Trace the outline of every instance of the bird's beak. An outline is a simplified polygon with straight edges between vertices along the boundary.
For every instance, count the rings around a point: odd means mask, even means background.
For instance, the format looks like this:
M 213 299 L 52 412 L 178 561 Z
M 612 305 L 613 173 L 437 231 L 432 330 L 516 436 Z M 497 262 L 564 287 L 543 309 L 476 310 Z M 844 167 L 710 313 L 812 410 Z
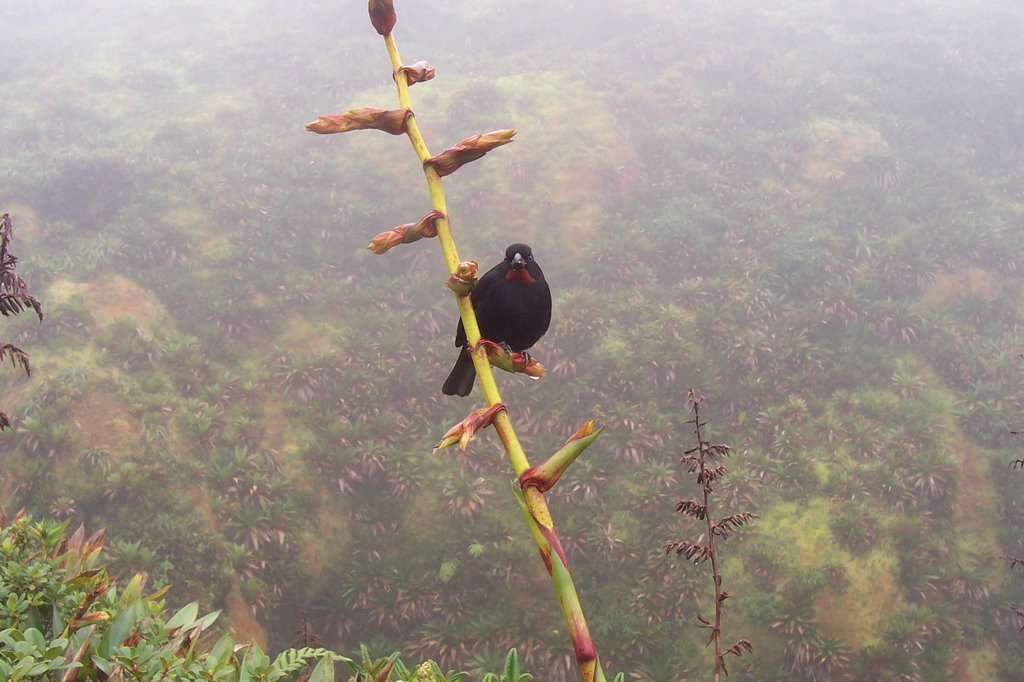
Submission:
M 514 269 L 520 269 L 525 267 L 526 263 L 521 253 L 516 252 L 513 257 L 511 265 Z

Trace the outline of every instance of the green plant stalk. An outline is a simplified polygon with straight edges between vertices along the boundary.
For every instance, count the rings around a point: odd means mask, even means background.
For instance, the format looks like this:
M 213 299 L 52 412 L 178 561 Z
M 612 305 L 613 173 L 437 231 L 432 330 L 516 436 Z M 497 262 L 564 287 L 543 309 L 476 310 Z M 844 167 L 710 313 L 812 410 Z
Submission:
M 521 489 L 513 482 L 512 489 L 514 494 L 548 571 L 571 639 L 579 668 L 585 680 L 589 682 L 607 682 L 589 632 L 572 578 L 565 561 L 565 555 L 553 527 L 544 527 L 530 509 L 527 494 L 531 490 L 540 496 L 540 491 L 532 486 Z
M 599 662 L 573 582 L 543 493 L 534 485 L 524 486 L 520 497 L 536 543 L 547 568 L 567 626 L 582 677 L 585 682 L 605 682 L 606 678 Z M 413 115 L 408 118 L 407 134 L 422 164 L 433 208 L 444 216 L 436 220 L 438 235 L 449 273 L 454 273 L 460 261 L 450 227 L 441 179 L 434 168 L 425 162 L 431 157 Z M 485 349 L 476 345 L 481 337 L 475 313 L 469 295 L 457 295 L 456 299 L 469 346 L 474 348 L 472 358 L 487 405 L 492 406 L 502 402 Z M 493 423 L 517 477 L 530 469 L 530 464 L 512 426 L 506 410 L 502 410 L 495 418 Z M 412 110 L 408 84 L 401 70 L 402 64 L 392 32 L 383 38 L 391 63 L 401 108 Z

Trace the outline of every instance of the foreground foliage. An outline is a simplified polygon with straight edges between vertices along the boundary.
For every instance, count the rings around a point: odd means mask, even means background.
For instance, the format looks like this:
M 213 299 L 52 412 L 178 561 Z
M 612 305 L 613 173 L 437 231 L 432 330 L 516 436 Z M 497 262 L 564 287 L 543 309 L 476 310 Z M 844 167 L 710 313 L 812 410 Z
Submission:
M 257 643 L 238 643 L 228 634 L 219 634 L 214 626 L 220 612 L 201 615 L 194 601 L 170 615 L 162 598 L 167 589 L 145 594 L 146 575 L 138 573 L 119 590 L 100 561 L 104 535 L 103 530 L 87 538 L 82 528 L 69 535 L 65 533 L 67 522 L 35 521 L 21 513 L 10 522 L 0 514 L 0 679 L 11 682 L 23 680 L 134 680 L 141 682 L 206 680 L 264 682 L 295 680 L 330 682 L 335 680 L 335 662 L 343 662 L 356 682 L 458 682 L 468 673 L 445 672 L 432 660 L 409 669 L 397 655 L 375 660 L 363 646 L 357 660 L 317 647 L 290 648 L 271 658 Z M 520 671 L 517 653 L 512 649 L 499 673 L 485 673 L 484 682 L 524 682 L 532 677 Z

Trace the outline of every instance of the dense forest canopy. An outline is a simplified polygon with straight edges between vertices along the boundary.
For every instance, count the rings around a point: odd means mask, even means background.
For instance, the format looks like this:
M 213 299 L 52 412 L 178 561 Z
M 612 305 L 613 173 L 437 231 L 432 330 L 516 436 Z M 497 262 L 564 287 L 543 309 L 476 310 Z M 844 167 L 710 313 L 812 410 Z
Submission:
M 695 614 L 709 611 L 707 574 L 662 552 L 681 531 L 675 501 L 694 492 L 678 463 L 688 440 L 686 387 L 704 393 L 709 438 L 732 444 L 731 474 L 718 493 L 727 504 L 757 510 L 761 520 L 726 547 L 724 570 L 733 595 L 726 627 L 755 644 L 755 654 L 734 663 L 739 679 L 1021 679 L 1024 644 L 1012 605 L 1024 605 L 1022 582 L 999 557 L 1024 555 L 1022 475 L 1007 466 L 1019 455 L 1024 393 L 1021 331 L 1024 240 L 1024 17 L 1012 1 L 784 2 L 520 2 L 399 3 L 403 56 L 437 66 L 437 79 L 414 90 L 417 120 L 435 151 L 479 130 L 516 127 L 517 140 L 447 181 L 449 210 L 463 256 L 490 266 L 512 241 L 530 242 L 555 295 L 552 327 L 533 351 L 549 370 L 541 382 L 501 376 L 503 394 L 530 456 L 552 452 L 581 421 L 593 417 L 608 428 L 550 496 L 604 666 L 648 680 L 702 679 L 708 664 Z M 574 676 L 558 612 L 507 484 L 509 469 L 486 433 L 465 453 L 430 453 L 431 446 L 473 403 L 441 396 L 457 318 L 434 242 L 424 241 L 379 258 L 364 250 L 370 236 L 428 210 L 420 170 L 406 142 L 377 134 L 316 138 L 301 128 L 316 115 L 364 105 L 394 107 L 387 59 L 356 0 L 242 3 L 99 0 L 80 12 L 49 0 L 1 3 L 0 207 L 18 226 L 19 271 L 48 310 L 43 324 L 28 315 L 0 320 L 0 337 L 32 354 L 33 375 L 4 371 L 0 403 L 14 427 L 0 435 L 0 499 L 5 507 L 107 528 L 106 554 L 118 576 L 146 570 L 174 604 L 222 608 L 239 634 L 281 649 L 304 622 L 325 645 L 349 652 L 365 641 L 378 656 L 399 649 L 469 670 L 498 669 L 507 647 L 518 646 L 528 669 L 550 682 Z

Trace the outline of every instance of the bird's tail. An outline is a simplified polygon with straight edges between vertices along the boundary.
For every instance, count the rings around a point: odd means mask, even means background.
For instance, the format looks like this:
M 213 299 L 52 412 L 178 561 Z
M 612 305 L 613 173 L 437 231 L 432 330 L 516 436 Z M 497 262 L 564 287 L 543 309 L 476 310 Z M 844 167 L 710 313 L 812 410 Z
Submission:
M 443 394 L 448 395 L 468 396 L 472 389 L 476 378 L 476 371 L 469 353 L 462 349 L 454 366 L 446 380 L 442 388 Z

